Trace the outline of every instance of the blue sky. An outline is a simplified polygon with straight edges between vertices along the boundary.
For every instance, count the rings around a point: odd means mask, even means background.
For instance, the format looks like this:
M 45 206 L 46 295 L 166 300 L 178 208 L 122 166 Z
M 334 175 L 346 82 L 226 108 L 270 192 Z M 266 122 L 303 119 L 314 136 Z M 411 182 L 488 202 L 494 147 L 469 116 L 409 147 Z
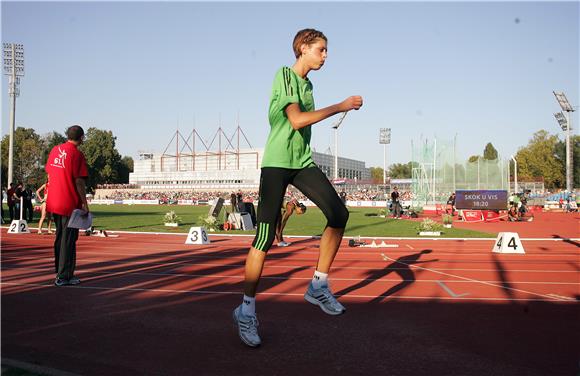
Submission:
M 236 130 L 236 118 L 254 147 L 263 147 L 269 131 L 267 113 L 273 75 L 280 66 L 294 64 L 291 42 L 297 30 L 310 26 L 323 31 L 329 39 L 327 64 L 318 72 L 311 72 L 317 108 L 337 103 L 352 94 L 363 95 L 364 107 L 347 115 L 339 134 L 340 155 L 366 161 L 368 166 L 383 166 L 383 146 L 378 144 L 379 128 L 392 128 L 392 143 L 388 149 L 388 163 L 407 163 L 411 158 L 411 140 L 458 137 L 458 156 L 482 155 L 485 144 L 491 141 L 503 157 L 510 157 L 541 128 L 563 136 L 552 114 L 560 109 L 551 91 L 564 91 L 574 107 L 579 104 L 579 2 L 425 2 L 305 3 L 257 2 L 253 3 L 145 2 L 2 2 L 2 42 L 22 43 L 25 47 L 26 76 L 22 80 L 17 104 L 16 125 L 35 128 L 41 134 L 55 130 L 61 132 L 72 123 L 114 131 L 120 153 L 136 158 L 139 150 L 163 152 L 177 128 L 188 135 L 193 127 L 209 142 L 220 124 L 229 136 Z M 314 125 L 312 146 L 321 153 L 333 146 L 332 119 Z M 2 81 L 2 135 L 8 131 L 9 107 L 6 75 Z M 574 129 L 580 126 L 576 112 L 572 116 Z

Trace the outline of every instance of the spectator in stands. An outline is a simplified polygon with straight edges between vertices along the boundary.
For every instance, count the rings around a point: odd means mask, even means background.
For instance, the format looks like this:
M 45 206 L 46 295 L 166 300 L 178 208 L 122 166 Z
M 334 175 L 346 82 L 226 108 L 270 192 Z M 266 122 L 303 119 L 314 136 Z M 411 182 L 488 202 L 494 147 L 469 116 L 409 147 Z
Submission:
M 284 241 L 283 236 L 283 231 L 288 220 L 291 215 L 295 212 L 300 215 L 306 212 L 306 206 L 295 199 L 288 199 L 284 198 L 281 210 L 281 214 L 278 218 L 278 221 L 276 231 L 276 238 L 278 242 L 278 247 L 285 247 L 292 244 Z
M 392 208 L 393 214 L 395 219 L 401 219 L 402 208 L 400 203 L 399 196 L 398 188 L 395 186 L 391 195 Z

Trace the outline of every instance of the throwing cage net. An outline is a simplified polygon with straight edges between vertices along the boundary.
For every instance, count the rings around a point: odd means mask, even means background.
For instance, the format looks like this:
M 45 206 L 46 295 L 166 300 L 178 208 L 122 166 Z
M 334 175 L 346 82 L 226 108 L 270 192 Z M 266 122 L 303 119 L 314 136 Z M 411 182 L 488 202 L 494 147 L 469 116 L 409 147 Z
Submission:
M 457 190 L 509 190 L 509 160 L 503 160 L 499 158 L 492 160 L 487 160 L 481 157 L 472 162 L 458 160 L 456 156 L 456 138 L 452 140 L 441 140 L 437 139 L 433 141 L 423 140 L 416 144 L 412 142 L 412 159 L 413 163 L 412 176 L 412 207 L 419 207 L 432 204 L 442 204 L 446 202 L 451 193 Z

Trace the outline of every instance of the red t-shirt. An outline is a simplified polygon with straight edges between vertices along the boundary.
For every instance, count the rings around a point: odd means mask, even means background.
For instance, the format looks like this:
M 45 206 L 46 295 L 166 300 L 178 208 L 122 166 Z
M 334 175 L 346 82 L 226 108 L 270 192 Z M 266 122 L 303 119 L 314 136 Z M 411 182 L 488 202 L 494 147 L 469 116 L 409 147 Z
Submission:
M 15 199 L 13 198 L 14 192 L 15 194 L 15 189 L 11 188 L 10 187 L 7 191 L 7 204 L 10 206 L 14 205 Z
M 67 142 L 53 148 L 50 153 L 45 167 L 46 171 L 49 176 L 50 186 L 50 194 L 47 198 L 46 208 L 48 212 L 65 216 L 70 216 L 73 210 L 82 207 L 82 202 L 76 189 L 76 178 L 88 176 L 85 157 L 72 142 Z

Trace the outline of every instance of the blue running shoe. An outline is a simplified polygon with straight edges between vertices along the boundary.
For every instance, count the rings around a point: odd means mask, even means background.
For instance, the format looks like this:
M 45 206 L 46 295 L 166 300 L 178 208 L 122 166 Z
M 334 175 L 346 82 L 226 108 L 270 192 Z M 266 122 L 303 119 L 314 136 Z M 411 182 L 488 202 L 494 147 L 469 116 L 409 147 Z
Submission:
M 330 315 L 340 315 L 346 311 L 345 307 L 336 299 L 330 290 L 329 286 L 323 286 L 318 289 L 314 289 L 311 282 L 304 296 L 305 300 L 315 305 L 317 305 L 326 313 Z
M 258 320 L 256 316 L 247 316 L 242 314 L 240 305 L 233 311 L 233 318 L 238 327 L 238 331 L 240 339 L 247 345 L 251 347 L 257 347 L 261 344 L 261 340 L 258 334 L 258 329 L 259 324 Z

